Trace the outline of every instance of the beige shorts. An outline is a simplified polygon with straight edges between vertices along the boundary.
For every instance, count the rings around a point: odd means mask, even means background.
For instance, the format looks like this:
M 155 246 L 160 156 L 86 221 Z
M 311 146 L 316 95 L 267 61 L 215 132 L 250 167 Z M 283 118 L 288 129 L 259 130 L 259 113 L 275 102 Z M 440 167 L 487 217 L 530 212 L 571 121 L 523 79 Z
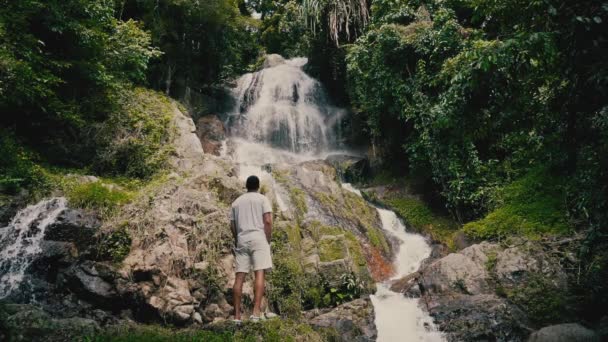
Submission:
M 253 268 L 254 271 L 261 270 L 265 270 L 269 271 L 273 267 L 270 246 L 263 234 L 262 234 L 256 236 L 250 238 L 243 242 L 239 241 L 238 245 L 235 249 L 235 256 L 236 272 L 248 273 Z

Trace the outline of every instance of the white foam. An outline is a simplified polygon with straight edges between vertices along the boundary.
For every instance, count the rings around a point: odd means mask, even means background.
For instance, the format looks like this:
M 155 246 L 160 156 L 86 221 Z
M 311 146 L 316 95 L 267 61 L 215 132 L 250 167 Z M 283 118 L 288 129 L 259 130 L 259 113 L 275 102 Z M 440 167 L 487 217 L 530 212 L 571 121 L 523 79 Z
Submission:
M 54 222 L 57 217 L 67 206 L 67 199 L 60 197 L 42 201 L 34 205 L 31 205 L 19 211 L 12 220 L 8 226 L 0 229 L 0 299 L 9 295 L 12 291 L 16 289 L 23 280 L 26 270 L 35 258 L 35 256 L 41 252 L 40 244 L 43 239 L 47 226 Z

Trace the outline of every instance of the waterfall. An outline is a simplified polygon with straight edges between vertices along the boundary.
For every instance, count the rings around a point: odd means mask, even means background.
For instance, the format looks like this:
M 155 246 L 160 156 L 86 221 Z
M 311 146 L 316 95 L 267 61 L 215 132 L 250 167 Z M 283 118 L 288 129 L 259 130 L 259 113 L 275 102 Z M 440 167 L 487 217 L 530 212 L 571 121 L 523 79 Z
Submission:
M 236 104 L 232 112 L 228 114 L 227 125 L 231 134 L 232 156 L 239 168 L 238 176 L 242 179 L 253 174 L 274 189 L 280 210 L 285 210 L 285 204 L 281 197 L 280 186 L 268 171 L 267 164 L 296 164 L 305 160 L 322 159 L 332 153 L 348 154 L 348 152 L 331 150 L 338 147 L 339 138 L 336 134 L 345 111 L 328 105 L 325 94 L 319 82 L 307 75 L 301 68 L 308 62 L 304 57 L 286 60 L 277 55 L 269 55 L 263 70 L 243 75 L 238 81 L 233 93 Z M 401 294 L 390 291 L 387 284 L 378 283 L 376 294 L 371 297 L 376 313 L 375 321 L 378 331 L 378 341 L 443 341 L 442 334 L 435 328 L 431 317 L 418 306 L 418 299 L 405 297 Z M 395 279 L 416 271 L 422 262 L 430 253 L 430 247 L 422 236 L 409 233 L 393 211 L 378 209 L 383 227 L 399 241 L 399 251 L 395 259 L 396 272 Z M 361 196 L 361 192 L 348 184 L 342 184 L 344 188 Z
M 310 154 L 327 150 L 336 140 L 336 135 L 331 132 L 343 115 L 344 111 L 328 105 L 325 93 L 319 82 L 306 74 L 301 68 L 307 63 L 307 58 L 295 58 L 287 61 L 276 55 L 270 55 L 267 59 L 267 67 L 257 72 L 246 74 L 239 78 L 233 93 L 236 100 L 236 106 L 230 115 L 228 124 L 233 135 L 240 137 L 250 142 L 255 142 L 297 153 Z
M 60 197 L 42 201 L 34 205 L 30 205 L 17 213 L 8 226 L 0 228 L 0 299 L 7 296 L 20 285 L 29 266 L 34 260 L 37 254 L 41 252 L 40 244 L 43 239 L 47 226 L 55 222 L 58 215 L 66 208 L 67 202 L 65 198 Z
M 444 337 L 435 326 L 431 317 L 419 306 L 417 298 L 407 298 L 402 294 L 391 291 L 388 284 L 378 283 L 376 292 L 371 298 L 375 311 L 375 322 L 378 332 L 378 342 L 405 341 L 415 341 L 436 342 L 444 341 Z M 399 248 L 394 262 L 396 271 L 391 280 L 399 279 L 418 270 L 422 261 L 430 255 L 431 250 L 429 245 L 421 235 L 407 232 L 406 227 L 393 211 L 377 208 L 382 224 L 382 228 L 399 240 Z M 342 188 L 361 196 L 361 192 L 350 184 L 344 183 Z

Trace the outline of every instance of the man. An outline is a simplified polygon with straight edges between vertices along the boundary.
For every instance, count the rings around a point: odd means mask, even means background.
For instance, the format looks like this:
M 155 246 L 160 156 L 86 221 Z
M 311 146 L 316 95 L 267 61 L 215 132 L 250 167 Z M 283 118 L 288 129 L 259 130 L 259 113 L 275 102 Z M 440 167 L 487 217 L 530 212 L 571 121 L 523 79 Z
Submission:
M 265 271 L 272 269 L 272 263 L 270 245 L 272 226 L 272 208 L 268 199 L 258 192 L 260 185 L 259 177 L 251 176 L 246 179 L 247 192 L 235 200 L 231 207 L 231 227 L 235 242 L 235 252 L 236 274 L 233 290 L 235 315 L 234 321 L 239 323 L 241 319 L 241 305 L 242 287 L 246 276 L 252 268 L 255 274 L 254 295 L 254 307 L 250 320 L 257 321 L 264 319 L 260 309 L 264 291 Z

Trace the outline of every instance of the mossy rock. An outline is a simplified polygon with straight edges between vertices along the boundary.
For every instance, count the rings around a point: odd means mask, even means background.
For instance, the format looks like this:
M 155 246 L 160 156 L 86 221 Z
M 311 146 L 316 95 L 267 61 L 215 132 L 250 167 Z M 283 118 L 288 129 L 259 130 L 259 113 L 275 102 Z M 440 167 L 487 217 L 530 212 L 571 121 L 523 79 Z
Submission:
M 319 256 L 321 262 L 325 262 L 348 258 L 348 253 L 345 247 L 344 236 L 340 235 L 338 236 L 324 236 L 320 239 L 318 244 Z

